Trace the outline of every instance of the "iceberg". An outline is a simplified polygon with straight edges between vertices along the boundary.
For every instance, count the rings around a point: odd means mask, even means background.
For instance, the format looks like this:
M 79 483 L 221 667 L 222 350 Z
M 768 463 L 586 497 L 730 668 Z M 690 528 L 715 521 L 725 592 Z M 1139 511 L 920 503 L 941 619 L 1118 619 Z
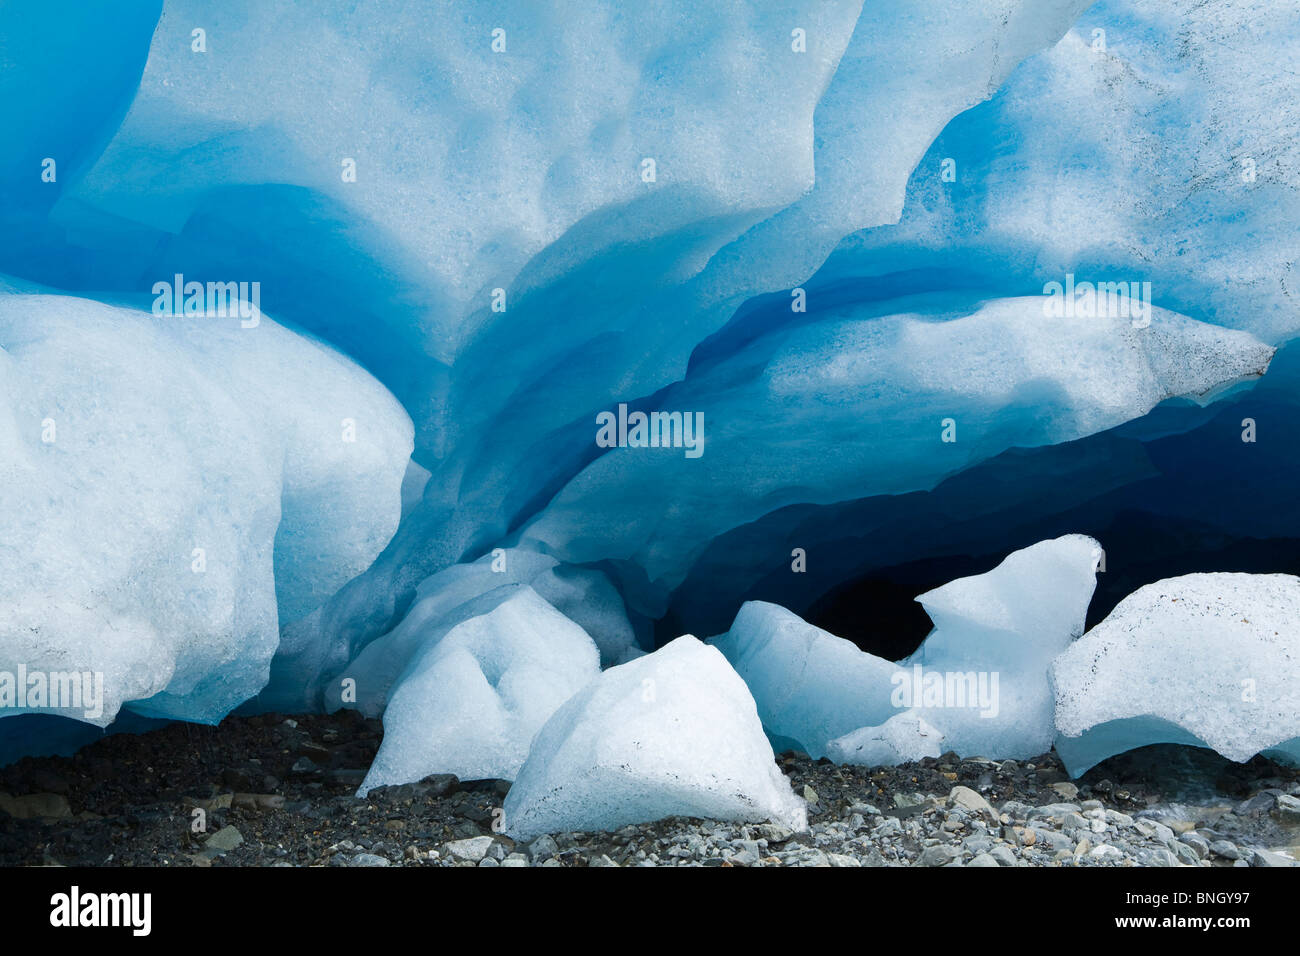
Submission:
M 799 832 L 807 828 L 806 808 L 778 768 L 747 688 L 718 650 L 686 635 L 639 659 L 608 669 L 556 711 L 538 733 L 504 803 L 504 830 L 515 839 L 530 840 L 544 833 L 617 829 L 623 826 L 677 816 L 746 821 L 772 820 Z
M 1300 589 L 1300 578 L 1284 574 L 1198 573 L 1157 581 L 1127 596 L 1104 620 L 1056 658 L 1050 670 L 1055 693 L 1056 748 L 1070 772 L 1077 777 L 1108 756 L 1151 744 L 1166 742 L 1207 747 L 1234 761 L 1245 761 L 1259 753 L 1293 764 L 1300 762 Z

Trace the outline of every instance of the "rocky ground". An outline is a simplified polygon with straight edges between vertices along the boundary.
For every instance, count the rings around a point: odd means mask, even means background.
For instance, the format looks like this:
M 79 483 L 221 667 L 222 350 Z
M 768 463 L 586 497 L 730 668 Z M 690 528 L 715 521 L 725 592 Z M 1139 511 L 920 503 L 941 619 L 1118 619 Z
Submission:
M 810 832 L 792 833 L 780 826 L 676 819 L 604 833 L 563 833 L 519 845 L 496 831 L 505 781 L 459 781 L 449 775 L 353 796 L 383 734 L 380 723 L 343 711 L 330 717 L 230 717 L 217 728 L 175 724 L 147 734 L 109 736 L 70 758 L 29 758 L 0 770 L 0 865 L 217 866 L 613 866 L 658 865 L 777 866 L 1016 866 L 1277 866 L 1300 860 L 1300 773 L 1262 759 L 1241 766 L 1189 747 L 1155 747 L 1114 758 L 1072 783 L 1053 754 L 1023 762 L 943 757 L 891 768 L 840 767 L 795 753 L 777 758 L 795 789 L 809 800 Z

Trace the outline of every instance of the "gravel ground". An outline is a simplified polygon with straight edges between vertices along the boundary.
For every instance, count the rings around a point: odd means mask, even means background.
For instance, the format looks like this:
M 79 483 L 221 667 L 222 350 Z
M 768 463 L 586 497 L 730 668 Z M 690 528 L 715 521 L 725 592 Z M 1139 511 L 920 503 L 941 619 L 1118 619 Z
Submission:
M 810 831 L 796 834 L 776 825 L 673 819 L 605 833 L 561 833 L 522 846 L 493 830 L 508 783 L 439 777 L 353 796 L 382 737 L 382 724 L 346 711 L 335 715 L 230 717 L 217 727 L 176 724 L 145 734 L 108 736 L 70 758 L 28 758 L 0 770 L 0 865 L 175 866 L 597 866 L 630 865 L 810 866 L 915 865 L 1014 866 L 1276 866 L 1300 860 L 1300 773 L 1260 758 L 1242 766 L 1190 747 L 1152 747 L 1114 758 L 1071 783 L 1054 754 L 1022 762 L 948 756 L 896 767 L 840 767 L 790 752 L 777 758 L 795 789 L 810 801 Z

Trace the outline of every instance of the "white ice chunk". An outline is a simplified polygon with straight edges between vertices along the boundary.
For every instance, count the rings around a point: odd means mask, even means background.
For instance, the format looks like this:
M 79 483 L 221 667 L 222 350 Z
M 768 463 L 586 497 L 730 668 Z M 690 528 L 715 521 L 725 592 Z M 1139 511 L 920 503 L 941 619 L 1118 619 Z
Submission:
M 415 781 L 433 773 L 453 773 L 464 779 L 513 779 L 523 763 L 532 737 L 557 708 L 599 673 L 598 652 L 588 635 L 525 585 L 512 585 L 477 600 L 486 608 L 447 630 L 435 629 L 395 685 L 384 715 L 385 737 L 359 792 L 363 795 L 374 787 Z
M 962 755 L 1021 759 L 1047 752 L 1054 738 L 1053 699 L 1048 673 L 1052 660 L 1084 631 L 1087 608 L 1096 585 L 1095 573 L 1101 557 L 1100 544 L 1090 537 L 1076 534 L 1038 543 L 1014 553 L 989 572 L 959 579 L 917 597 L 936 626 L 916 653 L 901 663 L 905 679 L 896 689 L 896 702 L 916 709 L 917 714 L 944 734 L 946 748 Z
M 826 755 L 828 742 L 855 729 L 882 723 L 897 713 L 890 703 L 891 680 L 899 665 L 859 650 L 854 644 L 813 626 L 786 609 L 770 603 L 751 601 L 743 604 L 729 632 L 709 642 L 723 653 L 749 687 L 766 731 L 774 736 L 788 739 L 815 759 Z
M 866 766 L 891 766 L 930 757 L 939 757 L 944 751 L 944 738 L 941 732 L 929 724 L 913 710 L 896 714 L 879 726 L 861 728 L 828 742 L 825 754 L 836 763 Z
M 347 705 L 375 718 L 384 712 L 392 685 L 407 665 L 433 641 L 434 632 L 444 633 L 470 616 L 482 613 L 484 605 L 478 600 L 503 588 L 526 585 L 586 632 L 597 645 L 603 665 L 617 663 L 639 653 L 623 601 L 603 572 L 582 568 L 560 567 L 554 558 L 526 549 L 496 549 L 473 562 L 454 565 L 421 581 L 410 609 L 395 628 L 368 644 L 323 689 L 327 709 L 333 711 Z M 299 676 L 309 684 L 315 675 L 308 672 L 310 661 L 304 661 Z M 344 679 L 356 697 L 344 701 Z M 309 637 L 318 637 L 318 628 Z
M 519 840 L 550 832 L 605 830 L 675 816 L 757 821 L 770 819 L 796 830 L 807 829 L 806 810 L 777 766 L 748 689 L 720 652 L 687 635 L 644 657 L 610 669 L 562 706 L 540 731 L 504 803 L 506 831 Z
M 1074 776 L 1114 754 L 1153 743 L 1170 742 L 1209 747 L 1232 760 L 1244 761 L 1260 752 L 1292 763 L 1300 759 L 1300 578 L 1284 574 L 1198 573 L 1157 581 L 1130 594 L 1100 623 L 1058 657 L 1051 668 L 1056 701 L 1057 751 Z
M 258 314 L 248 318 L 161 315 L 65 296 L 0 294 L 0 599 L 0 668 L 103 675 L 103 708 L 43 708 L 105 726 L 125 702 L 144 715 L 214 722 L 264 686 L 281 621 L 306 610 L 367 566 L 391 536 L 399 519 L 401 478 L 412 447 L 411 421 L 384 388 L 349 359 Z

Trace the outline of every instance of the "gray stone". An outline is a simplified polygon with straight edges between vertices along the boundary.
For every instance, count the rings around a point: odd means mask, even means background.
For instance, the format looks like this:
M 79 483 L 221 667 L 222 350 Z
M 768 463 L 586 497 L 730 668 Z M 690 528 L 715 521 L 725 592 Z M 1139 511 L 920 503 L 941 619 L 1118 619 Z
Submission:
M 456 859 L 467 860 L 476 863 L 484 859 L 489 848 L 494 842 L 493 838 L 488 835 L 448 842 L 445 847 L 446 852 Z
M 1178 839 L 1183 844 L 1187 845 L 1196 853 L 1198 857 L 1203 859 L 1209 856 L 1210 852 L 1210 842 L 1205 838 L 1199 834 L 1192 831 L 1181 833 Z
M 1123 853 L 1115 847 L 1107 844 L 1102 844 L 1092 848 L 1087 855 L 1089 859 L 1099 862 L 1106 863 L 1118 862 L 1123 859 Z
M 239 830 L 233 826 L 225 826 L 211 835 L 205 843 L 205 850 L 220 853 L 224 853 L 234 849 L 243 842 L 243 837 Z
M 998 814 L 984 797 L 968 787 L 962 786 L 953 787 L 948 796 L 948 806 L 953 807 L 959 807 L 969 813 L 983 816 L 991 821 L 996 822 L 998 818 Z
M 1179 859 L 1164 846 L 1148 848 L 1140 852 L 1138 859 L 1140 864 L 1146 866 L 1174 867 L 1179 865 Z
M 985 853 L 991 849 L 994 844 L 992 838 L 986 834 L 977 834 L 966 838 L 963 842 L 963 848 L 968 851 L 974 854 L 980 854 Z
M 1273 812 L 1284 821 L 1300 823 L 1300 799 L 1294 796 L 1283 794 L 1276 797 L 1276 805 Z
M 938 844 L 927 848 L 920 853 L 915 865 L 925 867 L 944 866 L 956 858 L 957 852 L 952 847 L 945 844 Z
M 530 859 L 534 862 L 542 862 L 556 856 L 559 850 L 555 840 L 549 835 L 544 834 L 528 845 L 528 852 Z
M 1255 867 L 1287 867 L 1296 866 L 1295 862 L 1281 854 L 1261 849 L 1255 849 L 1250 861 L 1251 865 Z
M 781 825 L 773 823 L 764 823 L 755 828 L 759 837 L 767 841 L 770 845 L 783 843 L 789 840 L 794 834 L 791 830 Z
M 1076 842 L 1061 832 L 1046 828 L 1035 828 L 1037 839 L 1036 843 L 1055 851 L 1065 850 L 1072 851 Z
M 1191 846 L 1183 842 L 1178 842 L 1174 844 L 1173 849 L 1180 862 L 1186 865 L 1194 866 L 1199 865 L 1201 858 L 1200 854 Z
M 1273 793 L 1261 792 L 1241 802 L 1235 807 L 1233 812 L 1239 816 L 1256 816 L 1264 814 L 1273 809 L 1277 802 Z
M 1017 859 L 1014 853 L 1010 847 L 1004 844 L 1000 844 L 993 847 L 988 853 L 1000 866 L 1009 867 L 1017 866 Z
M 1219 839 L 1210 844 L 1210 854 L 1234 861 L 1241 859 L 1242 855 L 1235 844 L 1225 839 Z

